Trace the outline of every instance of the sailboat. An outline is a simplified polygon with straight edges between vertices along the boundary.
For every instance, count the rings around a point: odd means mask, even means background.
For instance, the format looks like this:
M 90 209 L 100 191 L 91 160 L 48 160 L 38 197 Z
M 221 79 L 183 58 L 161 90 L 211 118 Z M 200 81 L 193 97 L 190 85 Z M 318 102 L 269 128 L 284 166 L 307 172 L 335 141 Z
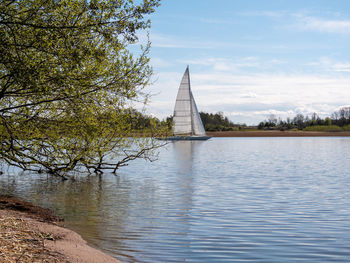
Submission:
M 196 105 L 191 89 L 189 71 L 188 65 L 184 74 L 178 91 L 174 110 L 173 121 L 173 134 L 174 136 L 166 138 L 168 140 L 208 140 L 212 136 L 207 136 Z

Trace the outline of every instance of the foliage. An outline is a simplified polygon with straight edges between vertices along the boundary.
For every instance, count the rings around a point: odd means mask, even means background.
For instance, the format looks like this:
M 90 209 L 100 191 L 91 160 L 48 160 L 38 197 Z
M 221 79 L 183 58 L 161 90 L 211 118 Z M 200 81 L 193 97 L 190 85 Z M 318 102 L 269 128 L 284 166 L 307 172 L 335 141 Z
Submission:
M 268 130 L 272 130 L 276 129 L 281 130 L 289 130 L 294 129 L 310 131 L 336 131 L 349 130 L 348 127 L 350 124 L 350 107 L 343 107 L 339 111 L 332 113 L 331 117 L 327 117 L 324 119 L 320 118 L 316 113 L 313 113 L 311 117 L 307 116 L 305 117 L 301 114 L 297 114 L 293 119 L 287 118 L 287 120 L 285 121 L 278 119 L 273 115 L 269 116 L 268 120 L 259 123 L 258 129 Z
M 342 131 L 344 130 L 340 127 L 336 125 L 326 125 L 322 126 L 320 125 L 316 125 L 314 126 L 309 126 L 303 129 L 305 131 Z
M 228 119 L 228 118 L 224 116 L 222 112 L 214 113 L 216 114 L 210 113 L 200 112 L 200 115 L 201 119 L 206 131 L 228 131 L 239 130 L 247 126 L 245 124 L 239 125 L 241 124 L 235 124 Z
M 332 121 L 332 123 L 338 125 L 338 126 L 342 126 L 349 125 L 350 123 L 350 107 L 342 107 L 338 112 L 334 112 L 331 117 Z
M 128 48 L 138 40 L 137 33 L 146 30 L 151 24 L 144 17 L 153 12 L 159 4 L 159 0 L 144 0 L 137 4 L 130 0 L 93 0 L 89 1 L 79 0 L 20 0 L 16 1 L 0 0 L 0 138 L 1 142 L 0 149 L 1 158 L 8 163 L 25 169 L 39 171 L 43 169 L 53 174 L 64 176 L 70 170 L 83 168 L 101 173 L 105 169 L 110 169 L 115 172 L 118 167 L 135 158 L 150 158 L 150 151 L 156 146 L 151 139 L 140 140 L 130 139 L 133 130 L 130 114 L 125 110 L 131 107 L 134 102 L 145 102 L 148 95 L 143 93 L 143 89 L 149 82 L 152 70 L 148 64 L 149 43 L 140 49 L 137 56 Z
M 149 115 L 132 108 L 129 108 L 125 110 L 128 117 L 128 123 L 130 123 L 130 127 L 134 134 L 145 136 L 151 136 L 156 133 L 160 136 L 165 136 L 169 135 L 171 130 L 172 124 L 172 118 L 168 118 L 164 120 L 159 120 L 157 117 Z
M 350 131 L 350 124 L 346 125 L 345 125 L 342 127 L 344 131 Z

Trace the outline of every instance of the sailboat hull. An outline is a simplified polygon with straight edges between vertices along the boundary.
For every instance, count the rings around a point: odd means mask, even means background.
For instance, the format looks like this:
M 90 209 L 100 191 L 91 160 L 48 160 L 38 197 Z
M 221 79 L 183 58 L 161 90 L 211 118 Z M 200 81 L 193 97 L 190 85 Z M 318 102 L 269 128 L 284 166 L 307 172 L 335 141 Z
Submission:
M 191 140 L 189 141 L 194 140 L 198 140 L 202 141 L 207 140 L 213 137 L 209 136 L 173 136 L 171 137 L 158 138 L 156 139 L 163 140 L 176 141 Z

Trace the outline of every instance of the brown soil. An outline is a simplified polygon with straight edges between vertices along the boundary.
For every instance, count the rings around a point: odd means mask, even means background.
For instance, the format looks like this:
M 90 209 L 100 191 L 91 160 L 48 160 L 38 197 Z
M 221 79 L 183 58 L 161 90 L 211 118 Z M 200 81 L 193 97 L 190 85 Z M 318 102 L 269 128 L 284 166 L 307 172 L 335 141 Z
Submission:
M 349 131 L 339 132 L 324 132 L 302 131 L 224 131 L 222 132 L 207 132 L 205 133 L 209 136 L 216 137 L 313 137 L 336 136 L 344 136 L 348 137 L 350 136 L 350 132 Z
M 119 261 L 93 248 L 89 247 L 80 235 L 68 229 L 61 227 L 63 220 L 54 215 L 52 211 L 34 205 L 20 199 L 8 196 L 0 196 L 0 262 L 74 262 L 89 263 L 98 262 L 115 263 Z
M 46 222 L 56 224 L 60 224 L 60 226 L 63 222 L 63 219 L 55 215 L 54 214 L 51 210 L 33 205 L 33 204 L 25 201 L 18 198 L 4 195 L 0 195 L 0 210 L 4 210 L 2 209 L 17 211 L 26 213 L 27 217 L 35 219 L 41 222 Z

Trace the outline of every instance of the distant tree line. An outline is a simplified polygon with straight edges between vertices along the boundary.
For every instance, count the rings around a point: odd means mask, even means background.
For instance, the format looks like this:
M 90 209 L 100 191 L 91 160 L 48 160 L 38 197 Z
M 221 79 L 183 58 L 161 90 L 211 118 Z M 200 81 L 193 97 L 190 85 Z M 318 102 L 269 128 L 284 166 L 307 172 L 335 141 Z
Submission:
M 200 116 L 203 124 L 206 131 L 227 131 L 240 130 L 246 128 L 246 124 L 235 124 L 228 119 L 228 118 L 224 116 L 222 112 L 214 113 L 216 114 L 210 113 L 200 112 Z
M 258 126 L 248 126 L 245 124 L 236 124 L 229 120 L 222 112 L 212 113 L 200 112 L 200 116 L 204 127 L 206 131 L 235 131 L 251 129 L 268 130 L 293 130 L 320 131 L 335 131 L 350 130 L 350 107 L 343 107 L 338 111 L 334 112 L 330 117 L 322 118 L 316 113 L 314 113 L 310 116 L 301 114 L 297 114 L 295 117 L 284 120 L 272 114 L 266 120 L 259 123 Z M 137 131 L 152 131 L 152 129 L 162 129 L 171 132 L 173 125 L 173 116 L 169 116 L 162 120 L 150 115 L 147 115 L 134 109 L 129 109 L 127 113 L 132 130 Z
M 260 122 L 257 129 L 264 130 L 289 130 L 293 129 L 314 131 L 321 130 L 337 131 L 344 130 L 350 130 L 350 107 L 344 107 L 337 111 L 330 115 L 332 116 L 323 119 L 319 117 L 317 113 L 314 113 L 310 116 L 305 116 L 302 114 L 298 114 L 293 118 L 287 118 L 286 120 L 282 120 L 274 115 L 270 115 L 267 120 Z
M 131 126 L 132 131 L 150 131 L 153 129 L 157 129 L 161 128 L 164 129 L 171 130 L 172 126 L 172 117 L 167 117 L 166 119 L 160 120 L 156 117 L 151 115 L 148 115 L 136 110 L 136 109 L 131 108 L 126 110 L 126 115 L 127 115 L 129 119 L 128 121 Z

